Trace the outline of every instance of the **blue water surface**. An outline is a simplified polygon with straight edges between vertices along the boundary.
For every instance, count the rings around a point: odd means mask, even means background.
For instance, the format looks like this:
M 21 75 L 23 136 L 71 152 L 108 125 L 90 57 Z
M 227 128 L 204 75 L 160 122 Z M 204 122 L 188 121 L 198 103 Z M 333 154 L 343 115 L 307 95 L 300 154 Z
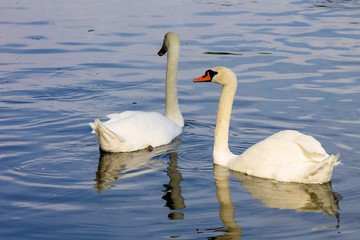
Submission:
M 0 4 L 0 191 L 0 239 L 274 239 L 358 239 L 360 226 L 360 127 L 360 2 L 355 0 L 233 1 L 114 1 L 54 1 L 35 0 L 31 1 L 5 1 Z M 254 178 L 213 165 L 212 148 L 220 86 L 213 84 L 194 84 L 192 80 L 214 66 L 227 66 L 237 74 L 239 83 L 231 120 L 229 144 L 232 151 L 239 154 L 252 145 L 271 134 L 284 129 L 295 129 L 316 137 L 330 154 L 340 152 L 342 164 L 335 168 L 331 183 L 319 185 L 289 184 Z M 179 101 L 185 120 L 184 132 L 172 144 L 149 151 L 111 154 L 100 153 L 96 137 L 88 124 L 97 118 L 105 120 L 106 114 L 128 110 L 164 111 L 164 84 L 166 57 L 158 57 L 164 34 L 171 30 L 179 34 L 181 42 L 178 82 Z

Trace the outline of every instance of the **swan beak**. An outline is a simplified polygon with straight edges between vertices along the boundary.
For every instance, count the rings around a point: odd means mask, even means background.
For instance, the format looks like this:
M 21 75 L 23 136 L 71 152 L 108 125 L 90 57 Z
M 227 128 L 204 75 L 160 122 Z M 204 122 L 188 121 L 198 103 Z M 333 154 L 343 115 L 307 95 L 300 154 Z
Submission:
M 161 56 L 163 56 L 167 51 L 167 49 L 165 45 L 164 44 L 158 52 L 158 55 Z
M 208 71 L 205 73 L 206 74 L 202 76 L 193 80 L 193 82 L 210 82 L 212 79 L 209 72 Z

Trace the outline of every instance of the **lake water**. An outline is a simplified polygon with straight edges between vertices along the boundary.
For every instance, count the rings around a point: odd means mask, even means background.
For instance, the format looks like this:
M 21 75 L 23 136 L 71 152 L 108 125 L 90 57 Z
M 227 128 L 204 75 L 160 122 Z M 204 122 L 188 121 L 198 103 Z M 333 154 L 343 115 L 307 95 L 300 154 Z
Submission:
M 0 5 L 0 59 L 0 239 L 278 239 L 359 239 L 360 230 L 360 2 L 352 0 L 236 1 L 113 1 L 68 1 L 3 1 Z M 209 68 L 222 65 L 231 68 L 238 76 L 238 89 L 234 104 L 230 130 L 230 149 L 238 154 L 267 136 L 282 129 L 295 129 L 316 137 L 330 154 L 340 152 L 343 165 L 335 168 L 331 183 L 322 185 L 286 184 L 244 176 L 213 165 L 212 148 L 220 86 L 213 84 L 195 84 L 191 81 Z M 88 124 L 96 118 L 105 119 L 106 114 L 128 110 L 164 111 L 164 82 L 166 58 L 157 56 L 164 34 L 169 31 L 177 32 L 182 40 L 178 77 L 179 102 L 186 122 L 183 134 L 170 145 L 158 148 L 151 152 L 142 151 L 132 154 L 100 154 L 97 141 Z

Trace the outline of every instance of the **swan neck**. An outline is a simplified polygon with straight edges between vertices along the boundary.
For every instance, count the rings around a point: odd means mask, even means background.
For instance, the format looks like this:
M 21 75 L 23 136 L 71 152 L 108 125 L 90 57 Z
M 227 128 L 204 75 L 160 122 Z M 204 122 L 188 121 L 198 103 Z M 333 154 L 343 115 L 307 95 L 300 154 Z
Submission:
M 184 125 L 184 121 L 180 109 L 178 102 L 177 91 L 177 74 L 179 54 L 180 47 L 179 44 L 173 44 L 168 48 L 167 61 L 166 73 L 165 96 L 165 116 L 172 120 L 180 126 L 183 127 Z
M 233 83 L 228 85 L 224 85 L 221 92 L 221 95 L 218 107 L 218 112 L 217 116 L 214 140 L 214 163 L 221 165 L 226 166 L 228 161 L 234 156 L 229 149 L 228 144 L 229 128 L 233 102 L 236 90 L 237 84 L 236 78 Z

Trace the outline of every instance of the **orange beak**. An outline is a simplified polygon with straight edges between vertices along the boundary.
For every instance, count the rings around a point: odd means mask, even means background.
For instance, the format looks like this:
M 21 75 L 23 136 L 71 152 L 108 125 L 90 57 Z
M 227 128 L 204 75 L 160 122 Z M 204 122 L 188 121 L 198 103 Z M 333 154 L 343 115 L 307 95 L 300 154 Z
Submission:
M 205 75 L 202 76 L 193 80 L 193 82 L 210 82 L 212 80 L 209 72 L 206 72 Z

